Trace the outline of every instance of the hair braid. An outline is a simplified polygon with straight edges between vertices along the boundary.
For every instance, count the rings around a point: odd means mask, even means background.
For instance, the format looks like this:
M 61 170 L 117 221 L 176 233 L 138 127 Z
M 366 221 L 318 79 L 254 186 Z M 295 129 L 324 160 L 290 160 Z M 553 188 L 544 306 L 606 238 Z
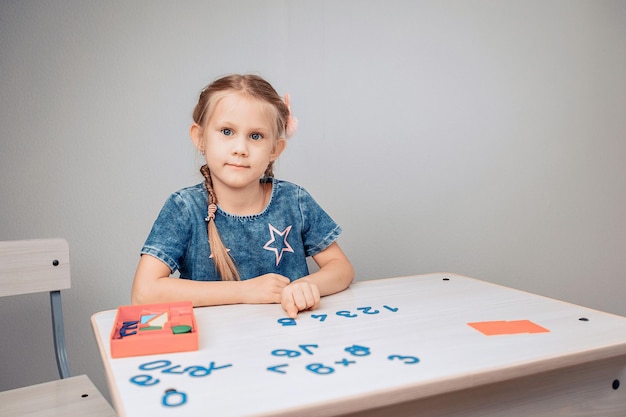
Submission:
M 214 211 L 211 213 L 211 205 L 216 206 L 217 200 L 213 188 L 211 174 L 208 165 L 203 165 L 200 170 L 205 179 L 205 184 L 208 194 L 208 213 L 207 222 L 208 240 L 212 256 L 218 273 L 223 281 L 240 281 L 240 276 L 234 263 L 222 241 L 216 226 L 214 218 Z

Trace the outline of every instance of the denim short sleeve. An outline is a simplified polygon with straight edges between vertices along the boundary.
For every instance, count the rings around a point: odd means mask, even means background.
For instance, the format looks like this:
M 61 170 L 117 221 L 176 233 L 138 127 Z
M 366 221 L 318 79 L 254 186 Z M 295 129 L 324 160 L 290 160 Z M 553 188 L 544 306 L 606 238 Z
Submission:
M 305 252 L 306 256 L 313 256 L 323 251 L 335 241 L 342 232 L 341 228 L 322 208 L 306 190 L 298 186 L 298 202 L 303 218 L 303 228 L 302 233 Z
M 153 256 L 165 263 L 170 269 L 173 272 L 179 269 L 181 262 L 185 255 L 186 250 L 192 225 L 187 207 L 179 193 L 174 193 L 168 198 L 160 212 L 140 253 Z

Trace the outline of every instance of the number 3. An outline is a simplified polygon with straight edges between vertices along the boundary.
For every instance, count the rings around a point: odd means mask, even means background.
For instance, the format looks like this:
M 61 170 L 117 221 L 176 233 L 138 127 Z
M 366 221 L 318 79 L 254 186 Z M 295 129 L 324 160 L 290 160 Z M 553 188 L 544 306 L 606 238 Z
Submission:
M 404 364 L 414 364 L 419 362 L 419 358 L 412 356 L 391 355 L 387 358 L 390 360 L 398 360 L 402 361 Z

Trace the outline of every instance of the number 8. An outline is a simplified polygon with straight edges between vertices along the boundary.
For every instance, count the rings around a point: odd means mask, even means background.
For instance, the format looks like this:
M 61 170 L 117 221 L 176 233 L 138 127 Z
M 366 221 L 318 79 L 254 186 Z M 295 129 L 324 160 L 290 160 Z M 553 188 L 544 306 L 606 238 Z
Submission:
M 161 381 L 158 379 L 156 379 L 149 375 L 142 374 L 138 375 L 137 375 L 130 378 L 130 382 L 140 386 L 150 386 L 158 384 Z

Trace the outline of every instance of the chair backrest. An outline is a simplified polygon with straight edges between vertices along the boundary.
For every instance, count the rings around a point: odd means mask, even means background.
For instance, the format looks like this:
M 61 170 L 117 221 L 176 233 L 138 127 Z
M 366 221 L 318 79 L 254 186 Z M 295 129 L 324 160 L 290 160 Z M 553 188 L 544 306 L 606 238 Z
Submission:
M 43 292 L 49 292 L 50 296 L 52 325 L 56 359 L 60 377 L 65 378 L 72 376 L 70 370 L 67 358 L 60 290 L 69 289 L 71 285 L 70 274 L 69 249 L 68 243 L 63 239 L 35 239 L 31 240 L 0 241 L 0 297 Z
M 71 285 L 70 274 L 69 248 L 67 242 L 63 239 L 35 239 L 31 240 L 0 241 L 0 296 L 6 296 L 69 289 Z

